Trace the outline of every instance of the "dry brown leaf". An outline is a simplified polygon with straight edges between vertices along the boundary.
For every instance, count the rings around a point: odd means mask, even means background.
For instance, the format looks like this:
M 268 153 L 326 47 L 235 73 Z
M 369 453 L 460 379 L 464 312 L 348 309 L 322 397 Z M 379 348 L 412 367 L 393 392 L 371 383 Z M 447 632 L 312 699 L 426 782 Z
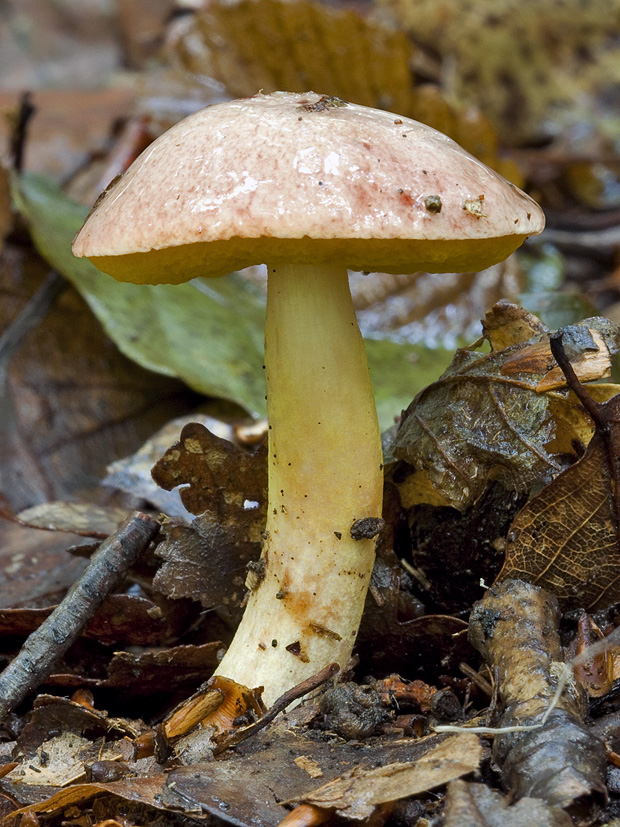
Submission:
M 262 445 L 253 454 L 241 449 L 225 439 L 219 438 L 198 423 L 190 423 L 183 428 L 178 442 L 169 449 L 153 469 L 153 477 L 160 486 L 169 490 L 180 485 L 181 500 L 189 512 L 200 515 L 189 526 L 172 522 L 167 526 L 165 540 L 158 547 L 157 552 L 165 561 L 154 580 L 154 586 L 170 597 L 191 597 L 209 608 L 223 605 L 238 609 L 244 594 L 245 571 L 247 563 L 258 558 L 265 519 L 267 479 L 266 446 Z
M 483 342 L 458 351 L 449 368 L 437 381 L 418 394 L 404 414 L 392 448 L 394 456 L 427 473 L 431 483 L 451 506 L 462 511 L 478 499 L 491 479 L 498 479 L 508 490 L 525 491 L 535 482 L 561 470 L 561 464 L 546 447 L 555 437 L 556 425 L 548 413 L 551 398 L 560 409 L 568 395 L 551 353 L 548 334 L 537 319 L 522 309 L 500 302 L 488 314 L 484 324 L 485 336 L 492 344 L 506 346 L 483 353 L 475 348 Z M 566 329 L 570 344 L 570 358 L 578 376 L 592 380 L 609 374 L 612 356 L 620 345 L 620 331 L 608 320 L 597 317 Z M 584 411 L 580 425 L 580 434 L 589 419 Z M 533 332 L 534 336 L 524 341 L 521 337 Z M 563 428 L 570 419 L 564 418 Z
M 83 87 L 98 85 L 107 73 L 116 68 L 120 58 L 114 16 L 106 4 L 90 2 L 75 4 L 68 19 L 66 8 L 38 0 L 10 0 L 3 5 L 0 33 L 0 74 L 4 89 L 31 89 L 43 84 L 58 87 L 68 84 L 74 85 L 77 79 Z
M 407 114 L 411 85 L 409 66 L 413 48 L 403 32 L 370 20 L 355 11 L 333 8 L 305 0 L 242 0 L 234 3 L 210 3 L 206 10 L 197 15 L 195 23 L 175 45 L 172 57 L 181 63 L 184 69 L 194 74 L 211 77 L 223 83 L 232 97 L 253 95 L 260 89 L 267 93 L 281 89 L 301 92 L 312 89 L 365 105 L 378 106 Z
M 20 823 L 19 818 L 27 814 L 38 813 L 43 815 L 58 814 L 72 805 L 84 805 L 94 797 L 103 793 L 111 794 L 127 801 L 135 802 L 139 801 L 160 809 L 165 809 L 164 796 L 167 776 L 163 773 L 142 778 L 130 778 L 108 783 L 90 783 L 74 784 L 57 792 L 41 802 L 22 807 L 10 813 L 1 821 L 2 827 L 15 827 Z
M 577 659 L 573 664 L 573 669 L 576 680 L 581 684 L 591 698 L 602 697 L 612 690 L 614 678 L 614 649 L 605 645 L 603 651 L 599 651 L 601 641 L 605 640 L 604 635 L 592 617 L 586 613 L 582 613 L 578 622 L 576 635 L 570 645 L 567 655 L 571 660 Z
M 55 88 L 37 89 L 31 95 L 37 110 L 27 137 L 26 164 L 28 170 L 64 179 L 89 160 L 91 154 L 104 149 L 115 122 L 131 113 L 134 106 L 135 91 L 132 85 L 135 78 L 126 77 L 114 86 L 92 89 L 74 86 L 76 75 L 72 76 L 70 89 Z M 8 144 L 14 113 L 19 105 L 19 93 L 6 91 L 6 85 L 0 92 L 0 138 L 0 146 Z M 7 52 L 1 44 L 4 28 L 0 34 L 0 74 L 5 85 L 8 77 L 2 71 L 1 65 Z M 28 89 L 37 87 L 26 81 L 16 89 Z M 89 59 L 92 63 L 93 47 L 88 46 Z M 32 30 L 39 28 L 48 36 L 44 28 L 36 26 Z
M 29 609 L 51 607 L 61 600 L 66 592 L 86 568 L 87 561 L 72 555 L 67 549 L 70 544 L 83 539 L 23 527 L 16 523 L 0 519 L 0 610 L 22 607 Z
M 308 756 L 301 755 L 294 759 L 294 763 L 301 769 L 308 773 L 311 778 L 318 778 L 323 776 L 323 772 L 319 765 L 315 760 Z
M 296 799 L 301 802 L 336 811 L 339 816 L 350 819 L 362 820 L 370 817 L 377 806 L 429 790 L 474 771 L 478 768 L 481 756 L 481 746 L 476 734 L 464 733 L 449 738 L 412 763 L 394 763 L 371 770 L 363 770 L 358 767 L 311 792 Z
M 92 748 L 93 744 L 89 739 L 74 732 L 64 732 L 46 740 L 34 754 L 22 758 L 17 767 L 4 777 L 7 783 L 20 783 L 41 786 L 64 787 L 84 779 L 86 774 L 85 763 L 85 756 Z M 117 760 L 124 756 L 114 744 L 101 746 L 99 750 L 100 760 Z
M 618 459 L 620 455 L 620 394 L 601 405 L 610 424 L 609 438 L 612 449 L 600 433 L 596 432 L 582 458 L 559 475 L 524 507 L 513 522 L 508 538 L 505 562 L 498 579 L 521 578 L 545 588 L 557 596 L 565 606 L 579 606 L 587 609 L 604 608 L 620 599 L 620 544 L 617 501 Z
M 8 366 L 0 416 L 0 434 L 3 450 L 0 472 L 0 488 L 17 511 L 39 502 L 67 498 L 98 485 L 107 463 L 132 451 L 163 422 L 195 406 L 197 397 L 179 382 L 154 375 L 129 361 L 107 337 L 84 302 L 72 288 L 66 288 L 45 318 L 12 356 Z M 38 259 L 6 244 L 0 260 L 0 327 L 3 332 L 24 308 L 45 277 L 49 268 Z
M 44 530 L 62 532 L 68 532 L 83 536 L 98 537 L 105 537 L 113 533 L 128 516 L 128 509 L 112 506 L 102 506 L 85 503 L 59 502 L 47 502 L 24 510 L 17 515 L 17 519 L 23 524 Z
M 487 313 L 483 325 L 485 336 L 494 351 L 502 350 L 513 345 L 520 345 L 537 336 L 548 332 L 547 327 L 533 314 L 526 311 L 518 305 L 500 302 Z
M 153 478 L 159 486 L 168 490 L 181 486 L 180 494 L 184 505 L 190 513 L 197 515 L 208 513 L 216 520 L 231 526 L 239 516 L 237 512 L 257 512 L 264 516 L 266 493 L 266 444 L 262 444 L 254 453 L 241 449 L 228 440 L 211 433 L 204 425 L 195 422 L 184 425 L 179 439 L 156 464 L 152 471 Z
M 107 667 L 107 677 L 93 678 L 83 675 L 54 675 L 48 680 L 49 685 L 76 687 L 74 686 L 89 686 L 95 688 L 105 688 L 122 689 L 125 697 L 151 697 L 158 693 L 167 693 L 179 690 L 185 692 L 190 691 L 209 676 L 215 668 L 225 649 L 224 644 L 219 640 L 200 645 L 184 645 L 150 649 L 137 653 L 122 651 L 116 652 Z
M 187 616 L 183 613 L 175 617 L 176 604 L 164 606 L 168 611 L 163 611 L 161 606 L 146 598 L 131 594 L 112 594 L 104 602 L 83 632 L 87 637 L 105 646 L 140 646 L 157 645 L 169 640 L 174 633 L 179 630 Z M 24 638 L 36 630 L 51 613 L 55 607 L 51 606 L 44 608 L 32 608 L 0 609 L 0 637 Z
M 153 480 L 151 471 L 172 443 L 177 440 L 182 429 L 185 425 L 195 422 L 202 424 L 218 437 L 231 441 L 234 439 L 234 428 L 229 424 L 204 413 L 194 412 L 185 416 L 172 419 L 156 432 L 133 454 L 108 465 L 107 475 L 103 481 L 104 485 L 119 489 L 132 495 L 145 499 L 169 517 L 188 517 L 188 511 L 182 504 L 178 490 L 166 491 Z

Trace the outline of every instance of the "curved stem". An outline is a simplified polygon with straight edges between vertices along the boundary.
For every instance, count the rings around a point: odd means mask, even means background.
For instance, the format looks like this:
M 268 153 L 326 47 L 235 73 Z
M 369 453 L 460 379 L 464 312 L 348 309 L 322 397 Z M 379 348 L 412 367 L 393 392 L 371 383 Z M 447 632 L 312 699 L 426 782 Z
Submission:
M 269 271 L 265 354 L 269 423 L 269 508 L 264 548 L 265 576 L 251 595 L 238 631 L 217 672 L 250 687 L 263 685 L 265 702 L 270 705 L 281 693 L 333 661 L 345 666 L 355 641 L 374 560 L 374 539 L 352 540 L 351 525 L 361 518 L 381 517 L 382 481 L 380 435 L 363 342 L 356 321 L 345 270 L 339 267 L 316 267 L 312 265 L 285 265 Z

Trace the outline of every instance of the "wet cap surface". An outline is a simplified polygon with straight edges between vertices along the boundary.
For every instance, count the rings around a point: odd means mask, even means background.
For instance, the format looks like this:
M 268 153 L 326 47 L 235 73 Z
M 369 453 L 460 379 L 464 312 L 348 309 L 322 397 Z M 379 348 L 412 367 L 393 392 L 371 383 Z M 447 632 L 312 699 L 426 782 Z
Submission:
M 189 116 L 155 141 L 111 188 L 93 211 L 74 242 L 74 254 L 91 258 L 98 267 L 125 281 L 178 282 L 200 275 L 218 275 L 250 264 L 285 261 L 340 263 L 348 268 L 396 272 L 480 269 L 506 257 L 529 235 L 541 232 L 545 221 L 538 204 L 441 133 L 404 117 L 310 93 L 276 93 L 215 105 Z

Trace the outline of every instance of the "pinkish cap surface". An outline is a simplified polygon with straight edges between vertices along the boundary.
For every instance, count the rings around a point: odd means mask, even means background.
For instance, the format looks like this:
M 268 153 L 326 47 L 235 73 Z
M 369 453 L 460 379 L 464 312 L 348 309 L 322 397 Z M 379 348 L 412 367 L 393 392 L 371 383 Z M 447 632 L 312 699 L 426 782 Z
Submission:
M 189 116 L 156 140 L 98 202 L 74 241 L 74 254 L 91 258 L 98 267 L 122 280 L 142 282 L 181 282 L 197 276 L 218 275 L 253 264 L 288 261 L 340 263 L 350 269 L 408 273 L 420 268 L 433 272 L 480 269 L 508 256 L 528 235 L 540 233 L 545 225 L 542 210 L 532 199 L 439 132 L 404 117 L 310 93 L 277 93 L 214 105 Z

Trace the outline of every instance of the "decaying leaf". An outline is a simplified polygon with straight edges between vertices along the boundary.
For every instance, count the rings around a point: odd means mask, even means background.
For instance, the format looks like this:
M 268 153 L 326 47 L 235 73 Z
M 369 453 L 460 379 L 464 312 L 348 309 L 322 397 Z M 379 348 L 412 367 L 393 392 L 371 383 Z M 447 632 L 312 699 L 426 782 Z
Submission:
M 546 448 L 555 435 L 555 423 L 549 412 L 550 400 L 562 407 L 568 394 L 565 381 L 551 354 L 548 332 L 534 316 L 515 306 L 499 303 L 486 316 L 483 336 L 493 346 L 490 352 L 481 352 L 474 346 L 458 351 L 451 365 L 441 378 L 419 394 L 404 413 L 393 447 L 394 456 L 427 473 L 431 483 L 452 507 L 462 510 L 479 497 L 490 479 L 498 479 L 508 490 L 525 491 L 536 481 L 561 471 L 561 464 Z M 610 374 L 611 356 L 620 348 L 620 330 L 607 319 L 595 318 L 566 328 L 570 344 L 570 359 L 577 373 L 590 381 Z M 582 422 L 588 418 L 584 412 Z
M 620 394 L 599 405 L 609 423 L 609 435 L 606 439 L 598 431 L 592 438 L 584 455 L 540 491 L 517 515 L 509 532 L 506 550 L 506 560 L 498 579 L 516 578 L 520 577 L 549 590 L 566 606 L 580 606 L 589 610 L 606 607 L 620 599 L 620 544 L 617 491 L 620 426 Z
M 478 767 L 481 755 L 481 747 L 476 734 L 464 733 L 450 738 L 432 749 L 413 763 L 394 763 L 371 770 L 355 769 L 295 800 L 336 812 L 339 816 L 353 820 L 368 819 L 379 805 L 423 792 L 475 771 Z
M 126 518 L 128 513 L 127 509 L 111 506 L 104 506 L 85 503 L 55 502 L 47 502 L 24 510 L 17 515 L 19 521 L 31 527 L 51 531 L 70 532 L 81 536 L 96 537 L 105 537 L 113 533 Z
M 238 745 L 222 760 L 176 768 L 162 775 L 151 758 L 129 763 L 131 776 L 109 783 L 78 784 L 61 790 L 51 789 L 43 792 L 45 799 L 28 797 L 28 790 L 19 790 L 18 801 L 23 806 L 3 822 L 3 827 L 17 827 L 20 813 L 30 810 L 38 814 L 44 823 L 52 814 L 57 817 L 73 805 L 75 818 L 94 807 L 93 799 L 103 793 L 100 821 L 114 813 L 114 800 L 140 802 L 154 809 L 144 814 L 137 824 L 163 824 L 182 827 L 214 817 L 220 822 L 240 826 L 275 827 L 288 812 L 281 801 L 296 800 L 307 790 L 310 783 L 308 773 L 295 759 L 301 756 L 327 779 L 335 779 L 361 762 L 368 768 L 394 764 L 408 766 L 440 744 L 443 736 L 431 736 L 427 738 L 402 738 L 369 742 L 360 755 L 360 744 L 356 742 L 338 744 L 337 750 L 332 742 L 317 738 L 315 733 L 305 734 L 300 722 L 312 717 L 312 705 L 279 716 L 270 726 Z M 472 740 L 472 748 L 444 758 L 444 770 L 453 761 L 474 765 L 479 748 Z M 34 750 L 45 737 L 46 729 L 41 727 L 38 738 L 31 741 Z M 102 734 L 98 724 L 93 728 L 97 738 Z M 0 793 L 8 787 L 0 779 Z
M 107 668 L 107 676 L 100 678 L 92 678 L 88 676 L 53 675 L 48 683 L 59 686 L 89 686 L 95 688 L 107 688 L 122 689 L 125 697 L 151 697 L 155 694 L 182 691 L 190 691 L 212 673 L 223 653 L 225 647 L 220 640 L 200 645 L 183 645 L 149 649 L 138 653 L 123 651 L 116 652 Z
M 3 792 L 13 793 L 15 802 L 23 801 L 25 789 L 35 792 L 25 793 L 26 800 L 40 800 L 49 796 L 54 790 L 85 779 L 90 767 L 102 761 L 113 763 L 131 759 L 133 749 L 130 740 L 144 729 L 144 725 L 138 722 L 112 717 L 87 705 L 63 698 L 41 694 L 36 700 L 28 721 L 20 733 L 11 755 L 15 765 L 10 772 L 4 774 L 1 783 Z
M 593 426 L 591 418 L 584 415 L 584 407 L 571 390 L 567 396 L 561 397 L 552 396 L 549 405 L 549 412 L 555 424 L 555 437 L 546 445 L 548 452 L 554 454 L 573 454 L 576 446 L 587 446 L 592 438 Z M 603 403 L 609 401 L 620 392 L 620 385 L 609 383 L 600 383 L 588 385 L 588 393 L 596 403 Z
M 60 600 L 86 567 L 87 561 L 74 556 L 66 550 L 69 545 L 82 539 L 25 527 L 9 521 L 0 521 L 0 609 L 25 607 L 29 609 L 52 606 Z
M 604 743 L 590 733 L 584 722 L 585 705 L 583 692 L 571 675 L 557 705 L 543 722 L 543 717 L 554 699 L 562 671 L 563 656 L 558 629 L 559 613 L 557 601 L 551 594 L 523 581 L 508 580 L 489 589 L 482 601 L 475 605 L 471 614 L 469 636 L 474 646 L 482 653 L 490 667 L 497 670 L 503 713 L 494 724 L 500 728 L 537 724 L 541 726 L 532 730 L 496 733 L 493 743 L 494 757 L 500 767 L 504 786 L 518 798 L 526 796 L 541 798 L 553 807 L 561 807 L 570 813 L 577 824 L 590 825 L 606 801 Z
M 85 779 L 85 763 L 96 756 L 98 760 L 118 760 L 129 755 L 130 751 L 125 749 L 124 753 L 113 745 L 96 748 L 93 756 L 93 743 L 87 738 L 71 732 L 64 732 L 46 740 L 34 754 L 30 755 L 24 760 L 5 777 L 7 783 L 17 782 L 39 786 L 49 786 L 64 787 Z
M 591 124 L 606 116 L 611 125 L 615 116 L 609 95 L 620 77 L 617 48 L 619 3 L 614 0 L 603 8 L 598 2 L 574 0 L 478 0 L 474 3 L 464 3 L 458 0 L 384 0 L 384 4 L 408 30 L 415 41 L 440 55 L 446 65 L 443 74 L 450 96 L 479 105 L 501 131 L 503 140 L 513 143 L 541 136 L 551 124 L 587 121 Z
M 189 517 L 189 513 L 182 503 L 177 489 L 165 490 L 154 481 L 151 472 L 154 465 L 159 461 L 171 444 L 177 440 L 183 427 L 191 422 L 198 422 L 207 428 L 218 437 L 233 441 L 235 431 L 231 425 L 213 417 L 199 412 L 195 412 L 186 416 L 176 417 L 168 422 L 148 439 L 134 454 L 116 461 L 108 466 L 104 484 L 142 498 L 151 503 L 169 517 Z
M 409 65 L 413 48 L 403 32 L 364 17 L 356 11 L 330 7 L 307 0 L 284 2 L 277 0 L 241 0 L 230 4 L 215 1 L 195 17 L 195 21 L 175 44 L 168 57 L 186 72 L 195 76 L 210 77 L 224 84 L 232 97 L 242 97 L 254 94 L 260 89 L 267 93 L 280 89 L 302 92 L 311 89 L 370 106 L 382 106 L 406 114 L 411 85 Z M 366 59 L 371 53 L 373 57 L 372 64 Z
M 52 297 L 53 307 L 38 312 L 36 326 L 14 353 L 17 331 L 9 327 L 23 312 L 30 311 L 52 280 L 47 278 L 49 267 L 37 256 L 9 245 L 0 258 L 0 324 L 6 337 L 1 363 L 0 438 L 3 453 L 0 468 L 0 488 L 16 511 L 40 502 L 76 497 L 88 499 L 88 494 L 99 482 L 108 462 L 131 451 L 163 422 L 196 404 L 196 397 L 180 383 L 163 378 L 156 384 L 151 374 L 141 369 L 121 355 L 99 326 L 94 324 L 89 310 L 78 294 L 66 284 Z
M 16 754 L 20 752 L 26 756 L 34 754 L 49 737 L 61 731 L 70 732 L 80 735 L 88 732 L 91 737 L 96 739 L 106 735 L 112 739 L 123 737 L 134 737 L 146 728 L 144 723 L 123 718 L 113 718 L 103 711 L 67 698 L 43 694 L 35 699 L 28 721 L 18 736 L 16 747 Z
M 364 335 L 395 335 L 413 344 L 424 343 L 433 347 L 442 347 L 453 351 L 459 341 L 471 339 L 477 335 L 481 316 L 500 299 L 517 302 L 524 286 L 524 278 L 516 256 L 512 256 L 506 261 L 477 273 L 425 274 L 392 275 L 388 274 L 352 274 L 350 278 L 351 290 L 360 327 Z
M 569 657 L 578 659 L 573 665 L 576 680 L 583 686 L 590 698 L 602 697 L 612 690 L 614 678 L 614 656 L 617 652 L 611 646 L 603 651 L 597 651 L 598 647 L 592 648 L 594 644 L 598 644 L 605 639 L 603 633 L 590 615 L 582 612 L 578 622 L 576 635 L 567 653 Z
M 105 646 L 140 646 L 156 645 L 170 638 L 185 619 L 182 612 L 176 618 L 173 611 L 162 611 L 161 600 L 159 605 L 148 599 L 134 594 L 111 594 L 104 602 L 84 630 L 83 634 Z M 56 607 L 50 606 L 45 608 L 28 608 L 0 609 L 0 638 L 14 637 L 26 637 L 38 628 Z
M 266 448 L 262 446 L 254 453 L 242 450 L 227 440 L 217 437 L 197 422 L 183 427 L 179 442 L 169 449 L 153 470 L 154 479 L 163 487 L 169 489 L 180 486 L 182 502 L 190 512 L 199 515 L 190 526 L 171 523 L 166 530 L 166 538 L 156 552 L 166 561 L 155 577 L 154 585 L 170 597 L 191 597 L 209 608 L 220 605 L 239 606 L 244 592 L 245 569 L 248 562 L 259 557 L 261 537 L 265 522 L 267 479 Z
M 267 479 L 266 447 L 264 443 L 253 453 L 241 449 L 228 440 L 217 436 L 200 423 L 189 423 L 183 427 L 179 439 L 156 464 L 152 471 L 153 478 L 159 486 L 168 490 L 181 486 L 180 494 L 184 505 L 189 512 L 196 515 L 209 514 L 212 519 L 231 527 L 242 513 L 255 512 L 264 519 Z
M 88 805 L 96 795 L 106 794 L 116 797 L 126 802 L 140 802 L 153 808 L 148 817 L 154 819 L 158 811 L 175 805 L 171 802 L 166 801 L 163 794 L 166 789 L 166 774 L 152 774 L 147 777 L 129 778 L 111 782 L 83 783 L 74 784 L 51 794 L 44 801 L 34 801 L 11 812 L 3 819 L 3 827 L 18 827 L 22 818 L 34 818 L 35 813 L 45 816 L 59 815 L 68 808 Z M 74 809 L 73 813 L 78 814 L 80 810 Z

